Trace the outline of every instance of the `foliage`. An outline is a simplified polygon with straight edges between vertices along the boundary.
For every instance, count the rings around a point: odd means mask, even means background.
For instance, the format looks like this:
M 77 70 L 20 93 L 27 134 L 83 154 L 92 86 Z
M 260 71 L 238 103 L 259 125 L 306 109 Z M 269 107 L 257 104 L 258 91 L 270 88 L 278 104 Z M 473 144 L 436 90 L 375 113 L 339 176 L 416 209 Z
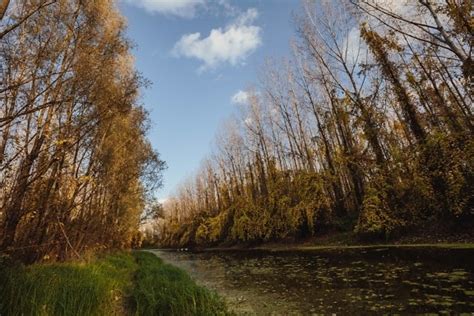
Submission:
M 63 260 L 94 250 L 130 247 L 136 238 L 141 214 L 145 205 L 151 201 L 153 189 L 161 184 L 161 174 L 164 164 L 153 150 L 146 137 L 148 127 L 146 111 L 137 103 L 138 92 L 146 83 L 133 68 L 129 42 L 124 38 L 125 23 L 112 0 L 96 1 L 57 1 L 35 0 L 11 3 L 0 26 L 0 123 L 0 251 L 12 254 L 28 262 L 40 261 L 44 258 Z
M 468 85 L 472 80 L 472 43 L 468 24 L 470 3 L 408 1 L 411 9 L 401 12 L 397 6 L 379 6 L 376 2 L 363 0 L 340 3 L 324 1 L 304 1 L 302 15 L 295 18 L 298 39 L 293 46 L 293 56 L 288 60 L 270 61 L 263 67 L 260 85 L 248 91 L 248 103 L 242 107 L 241 116 L 227 124 L 227 128 L 219 133 L 215 151 L 195 176 L 184 184 L 165 207 L 166 216 L 158 225 L 159 244 L 171 246 L 200 245 L 239 242 L 259 242 L 316 235 L 325 229 L 342 229 L 355 232 L 360 237 L 391 238 L 412 230 L 423 230 L 426 222 L 435 222 L 455 229 L 461 224 L 472 227 L 474 220 L 473 164 L 474 160 L 472 90 Z

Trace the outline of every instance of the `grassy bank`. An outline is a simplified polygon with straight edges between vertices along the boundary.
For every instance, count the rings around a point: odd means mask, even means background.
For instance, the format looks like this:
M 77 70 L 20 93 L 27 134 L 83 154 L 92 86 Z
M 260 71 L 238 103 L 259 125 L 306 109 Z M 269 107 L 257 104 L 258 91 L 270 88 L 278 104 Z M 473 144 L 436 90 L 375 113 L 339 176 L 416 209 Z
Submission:
M 40 264 L 25 266 L 0 262 L 0 315 L 223 315 L 227 314 L 224 302 L 215 294 L 199 286 L 184 272 L 163 262 L 153 254 L 141 252 L 110 255 L 87 262 L 78 262 L 47 264 Z
M 134 304 L 133 308 L 138 315 L 224 315 L 228 314 L 224 303 L 216 294 L 196 285 L 194 281 L 183 271 L 170 265 L 164 263 L 153 254 L 144 252 L 137 252 L 134 255 L 138 264 L 138 269 L 135 276 L 135 286 L 133 290 L 131 300 Z

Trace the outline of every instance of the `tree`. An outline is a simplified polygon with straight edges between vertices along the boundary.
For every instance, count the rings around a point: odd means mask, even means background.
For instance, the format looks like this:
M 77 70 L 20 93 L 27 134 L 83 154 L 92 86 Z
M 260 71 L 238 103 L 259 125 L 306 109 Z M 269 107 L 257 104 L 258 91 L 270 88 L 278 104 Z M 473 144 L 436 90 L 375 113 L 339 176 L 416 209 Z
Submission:
M 0 250 L 31 261 L 40 260 L 45 256 L 62 260 L 72 256 L 79 256 L 83 251 L 117 247 L 129 247 L 136 236 L 142 211 L 153 195 L 149 191 L 161 184 L 161 173 L 164 165 L 147 140 L 147 114 L 137 103 L 138 90 L 145 82 L 133 69 L 129 51 L 130 45 L 123 36 L 124 22 L 112 1 L 89 2 L 79 1 L 48 1 L 36 0 L 17 3 L 14 10 L 7 11 L 6 22 L 0 36 L 2 80 L 0 90 L 0 181 L 1 185 L 0 198 Z

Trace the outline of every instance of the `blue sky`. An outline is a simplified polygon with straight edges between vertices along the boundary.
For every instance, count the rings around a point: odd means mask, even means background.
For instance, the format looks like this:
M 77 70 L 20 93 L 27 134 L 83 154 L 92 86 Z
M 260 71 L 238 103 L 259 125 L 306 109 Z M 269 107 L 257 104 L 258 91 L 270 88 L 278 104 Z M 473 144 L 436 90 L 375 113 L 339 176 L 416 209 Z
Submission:
M 160 199 L 164 199 L 175 189 L 177 185 L 198 168 L 202 160 L 210 151 L 215 135 L 224 120 L 237 111 L 236 103 L 245 101 L 245 94 L 239 92 L 256 83 L 259 68 L 267 57 L 283 58 L 289 54 L 289 41 L 294 35 L 292 13 L 297 12 L 300 4 L 298 0 L 120 0 L 119 8 L 128 21 L 128 37 L 137 45 L 133 51 L 136 67 L 146 78 L 152 82 L 152 86 L 142 92 L 142 102 L 151 113 L 152 127 L 149 137 L 154 147 L 168 164 L 164 177 L 165 185 L 157 194 Z

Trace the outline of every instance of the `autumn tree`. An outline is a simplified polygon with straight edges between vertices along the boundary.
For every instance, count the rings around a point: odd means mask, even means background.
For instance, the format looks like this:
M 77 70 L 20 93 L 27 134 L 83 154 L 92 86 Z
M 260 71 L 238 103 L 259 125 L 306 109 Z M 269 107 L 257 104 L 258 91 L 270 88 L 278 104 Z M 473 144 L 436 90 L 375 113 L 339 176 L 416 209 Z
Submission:
M 146 139 L 147 125 L 147 112 L 137 104 L 138 90 L 145 83 L 133 68 L 129 51 L 130 45 L 124 37 L 124 22 L 112 1 L 55 1 L 31 0 L 10 4 L 1 23 L 0 52 L 1 66 L 0 111 L 0 208 L 0 250 L 34 261 L 47 256 L 60 259 L 76 256 L 87 250 L 115 247 L 128 247 L 138 229 L 140 214 L 150 195 L 148 191 L 161 182 L 160 174 L 163 164 Z

